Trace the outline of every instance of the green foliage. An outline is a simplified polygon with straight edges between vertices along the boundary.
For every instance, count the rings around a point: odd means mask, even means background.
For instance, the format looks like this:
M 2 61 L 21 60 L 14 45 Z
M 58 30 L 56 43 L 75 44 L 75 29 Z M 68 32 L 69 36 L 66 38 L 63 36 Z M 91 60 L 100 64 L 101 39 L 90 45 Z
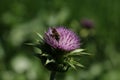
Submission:
M 81 53 L 82 50 L 73 51 L 69 56 L 68 54 L 69 57 L 73 56 L 81 60 L 77 60 L 71 59 L 69 63 L 68 64 L 75 68 L 75 65 L 70 64 L 73 63 L 78 65 L 76 66 L 83 66 L 81 65 L 82 63 L 84 65 L 83 69 L 78 68 L 77 71 L 70 69 L 67 73 L 57 74 L 58 80 L 120 80 L 120 75 L 119 77 L 120 71 L 120 48 L 119 50 L 120 40 L 119 36 L 120 32 L 120 19 L 119 14 L 120 16 L 120 9 L 119 11 L 120 5 L 120 0 L 65 0 L 12 0 L 0 0 L 0 80 L 47 80 L 49 79 L 48 75 L 49 73 L 41 64 L 40 60 L 32 55 L 34 55 L 34 49 L 31 48 L 31 46 L 28 46 L 24 43 L 31 43 L 41 39 L 41 36 L 37 37 L 35 32 L 40 33 L 42 36 L 44 32 L 48 27 L 57 26 L 61 26 L 63 25 L 75 31 L 80 36 L 81 40 L 81 48 L 86 50 L 82 52 Z M 85 18 L 89 19 L 94 22 L 94 28 L 89 30 L 80 25 L 80 21 Z M 40 53 L 41 55 L 41 51 L 36 50 L 36 52 Z M 81 64 L 76 64 L 80 61 Z M 34 44 L 30 44 L 28 45 L 32 45 Z

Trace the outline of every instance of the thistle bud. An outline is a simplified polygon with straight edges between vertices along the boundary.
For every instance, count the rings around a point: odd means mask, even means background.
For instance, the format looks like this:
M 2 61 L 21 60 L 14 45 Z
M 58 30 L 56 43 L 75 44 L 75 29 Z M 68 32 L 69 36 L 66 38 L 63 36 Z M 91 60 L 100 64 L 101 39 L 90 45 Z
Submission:
M 93 21 L 89 19 L 82 19 L 80 22 L 81 26 L 87 29 L 92 29 L 94 26 Z

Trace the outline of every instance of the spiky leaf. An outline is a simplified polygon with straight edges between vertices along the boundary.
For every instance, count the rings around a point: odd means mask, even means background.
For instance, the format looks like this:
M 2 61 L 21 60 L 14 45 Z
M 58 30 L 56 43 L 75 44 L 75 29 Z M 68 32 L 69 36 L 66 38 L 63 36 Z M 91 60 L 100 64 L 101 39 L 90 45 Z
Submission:
M 74 60 L 71 61 L 72 63 L 73 64 L 80 67 L 85 67 L 83 65 L 78 62 Z
M 71 54 L 78 53 L 84 51 L 84 49 L 76 49 L 70 52 Z
M 48 64 L 51 63 L 56 61 L 53 59 L 47 59 L 45 63 L 46 66 Z
M 42 52 L 39 48 L 35 47 L 34 49 L 35 53 L 40 54 L 42 54 Z
M 76 68 L 74 64 L 70 62 L 67 62 L 69 66 L 76 70 Z
M 39 36 L 40 40 L 44 41 L 42 40 L 44 40 L 42 36 L 38 33 L 35 33 Z
M 70 57 L 75 56 L 87 55 L 92 55 L 90 53 L 80 52 L 81 53 L 77 53 L 66 55 Z

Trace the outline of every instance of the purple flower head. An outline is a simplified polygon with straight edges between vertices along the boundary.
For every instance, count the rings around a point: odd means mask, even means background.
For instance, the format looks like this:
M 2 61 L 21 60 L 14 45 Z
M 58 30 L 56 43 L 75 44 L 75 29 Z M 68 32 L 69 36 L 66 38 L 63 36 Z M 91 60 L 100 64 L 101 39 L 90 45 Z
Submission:
M 45 32 L 45 34 L 44 39 L 46 43 L 56 49 L 57 49 L 64 51 L 68 51 L 68 52 L 76 49 L 80 47 L 80 41 L 78 36 L 72 31 L 63 27 L 59 27 L 55 28 L 49 28 L 47 32 Z
M 93 21 L 88 19 L 82 19 L 81 22 L 80 22 L 83 27 L 88 29 L 92 29 L 94 26 Z

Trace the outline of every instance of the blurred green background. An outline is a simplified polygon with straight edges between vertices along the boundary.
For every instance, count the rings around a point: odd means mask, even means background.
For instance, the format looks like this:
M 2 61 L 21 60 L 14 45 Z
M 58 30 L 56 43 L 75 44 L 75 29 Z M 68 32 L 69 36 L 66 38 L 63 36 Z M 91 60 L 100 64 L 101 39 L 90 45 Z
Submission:
M 33 49 L 30 47 L 25 45 L 24 43 L 37 41 L 36 40 L 36 39 L 40 39 L 36 36 L 35 32 L 37 32 L 43 35 L 44 31 L 49 27 L 60 26 L 65 26 L 68 28 L 70 28 L 76 32 L 81 38 L 81 48 L 85 48 L 87 52 L 92 54 L 92 56 L 86 56 L 80 57 L 81 61 L 81 63 L 86 67 L 82 69 L 78 67 L 77 71 L 76 71 L 72 69 L 65 73 L 58 73 L 56 77 L 58 78 L 55 80 L 120 80 L 120 0 L 0 0 L 0 80 L 49 80 L 49 76 L 50 72 L 42 66 L 42 65 L 39 59 L 33 56 Z M 86 18 L 93 21 L 94 23 L 94 28 L 92 29 L 85 29 L 85 28 L 81 26 L 80 21 L 85 18 Z

